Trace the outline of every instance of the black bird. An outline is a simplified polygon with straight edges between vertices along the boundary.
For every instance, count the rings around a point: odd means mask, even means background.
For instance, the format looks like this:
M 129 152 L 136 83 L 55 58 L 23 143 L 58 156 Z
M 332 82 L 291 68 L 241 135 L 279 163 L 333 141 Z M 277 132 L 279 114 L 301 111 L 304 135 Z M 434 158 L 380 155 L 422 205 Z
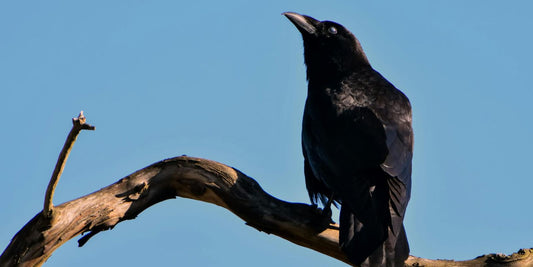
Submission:
M 402 266 L 409 254 L 409 248 L 403 224 L 403 220 L 411 189 L 411 164 L 413 149 L 413 138 L 411 108 L 408 98 L 392 84 L 372 68 L 359 42 L 354 35 L 340 24 L 330 21 L 319 21 L 311 17 L 286 11 L 285 16 L 297 27 L 303 38 L 305 63 L 307 67 L 308 93 L 303 117 L 302 142 L 306 185 L 312 204 L 320 200 L 328 211 L 332 201 L 341 204 L 339 245 L 353 264 L 369 266 Z

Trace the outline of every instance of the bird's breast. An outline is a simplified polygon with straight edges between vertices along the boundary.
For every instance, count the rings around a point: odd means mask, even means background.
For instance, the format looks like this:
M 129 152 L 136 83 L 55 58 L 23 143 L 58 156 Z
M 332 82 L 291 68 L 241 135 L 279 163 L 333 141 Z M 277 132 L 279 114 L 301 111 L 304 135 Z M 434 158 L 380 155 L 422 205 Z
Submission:
M 313 171 L 317 177 L 326 177 L 330 180 L 334 177 L 349 175 L 355 175 L 362 170 L 378 166 L 385 160 L 387 152 L 383 127 L 369 108 L 359 107 L 353 103 L 358 101 L 353 96 L 347 95 L 339 98 L 326 98 L 321 101 L 312 101 L 308 100 L 305 107 L 302 132 L 302 141 Z

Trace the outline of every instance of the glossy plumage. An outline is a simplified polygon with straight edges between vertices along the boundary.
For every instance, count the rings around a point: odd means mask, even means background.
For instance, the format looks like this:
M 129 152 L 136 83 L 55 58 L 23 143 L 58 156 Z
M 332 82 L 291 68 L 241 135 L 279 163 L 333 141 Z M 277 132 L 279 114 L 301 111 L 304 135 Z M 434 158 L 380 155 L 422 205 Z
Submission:
M 308 92 L 303 118 L 302 139 L 306 185 L 312 202 L 322 201 L 325 205 L 330 198 L 341 204 L 340 223 L 340 245 L 353 263 L 374 266 L 400 266 L 408 256 L 409 250 L 403 222 L 411 188 L 411 164 L 413 148 L 413 135 L 411 123 L 411 106 L 406 96 L 372 68 L 355 36 L 341 25 L 330 21 L 319 21 L 308 16 L 288 12 L 284 14 L 295 24 L 304 39 L 304 55 L 307 68 Z

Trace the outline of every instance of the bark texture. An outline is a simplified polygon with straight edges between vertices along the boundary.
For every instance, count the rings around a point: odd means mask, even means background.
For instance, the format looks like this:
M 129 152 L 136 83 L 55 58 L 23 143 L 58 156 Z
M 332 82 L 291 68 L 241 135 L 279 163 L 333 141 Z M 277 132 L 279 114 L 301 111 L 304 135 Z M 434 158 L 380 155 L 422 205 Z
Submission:
M 124 220 L 134 219 L 139 213 L 158 202 L 178 196 L 212 203 L 227 209 L 244 220 L 246 224 L 266 233 L 276 235 L 294 243 L 317 251 L 347 263 L 347 259 L 340 250 L 338 244 L 338 227 L 315 206 L 299 203 L 291 203 L 280 200 L 264 192 L 258 183 L 238 170 L 210 160 L 182 156 L 161 161 L 140 170 L 96 192 L 54 207 L 52 216 L 44 216 L 41 211 L 18 232 L 0 257 L 0 266 L 40 266 L 50 257 L 54 250 L 72 238 L 85 233 L 78 241 L 81 246 L 97 233 L 112 228 Z M 533 249 L 524 249 L 510 256 L 491 254 L 467 261 L 428 260 L 411 256 L 406 263 L 407 266 L 533 266 Z

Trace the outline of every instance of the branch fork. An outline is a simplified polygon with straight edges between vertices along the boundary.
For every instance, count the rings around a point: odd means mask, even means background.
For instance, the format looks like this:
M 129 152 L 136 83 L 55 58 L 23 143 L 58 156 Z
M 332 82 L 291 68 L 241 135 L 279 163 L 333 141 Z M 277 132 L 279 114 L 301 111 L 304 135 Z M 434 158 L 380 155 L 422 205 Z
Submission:
M 205 159 L 184 156 L 163 160 L 135 172 L 110 185 L 90 194 L 54 207 L 52 203 L 53 193 L 75 139 L 81 130 L 94 130 L 93 126 L 86 124 L 82 111 L 78 117 L 73 119 L 73 126 L 61 153 L 47 190 L 44 209 L 25 225 L 14 237 L 0 257 L 0 266 L 41 266 L 57 248 L 69 240 L 81 234 L 86 233 L 78 242 L 81 247 L 93 236 L 102 231 L 111 229 L 124 220 L 133 219 L 144 210 L 157 203 L 178 196 L 211 203 L 227 209 L 242 219 L 248 225 L 264 232 L 278 236 L 296 244 L 332 257 L 349 264 L 347 257 L 339 248 L 338 227 L 315 206 L 299 203 L 292 203 L 280 200 L 266 193 L 255 180 L 236 169 L 220 163 Z M 430 266 L 434 267 L 447 266 L 467 267 L 488 266 L 533 266 L 533 249 L 523 249 L 509 256 L 497 254 L 484 255 L 471 260 L 463 261 L 425 259 L 412 256 L 406 261 L 406 266 Z

